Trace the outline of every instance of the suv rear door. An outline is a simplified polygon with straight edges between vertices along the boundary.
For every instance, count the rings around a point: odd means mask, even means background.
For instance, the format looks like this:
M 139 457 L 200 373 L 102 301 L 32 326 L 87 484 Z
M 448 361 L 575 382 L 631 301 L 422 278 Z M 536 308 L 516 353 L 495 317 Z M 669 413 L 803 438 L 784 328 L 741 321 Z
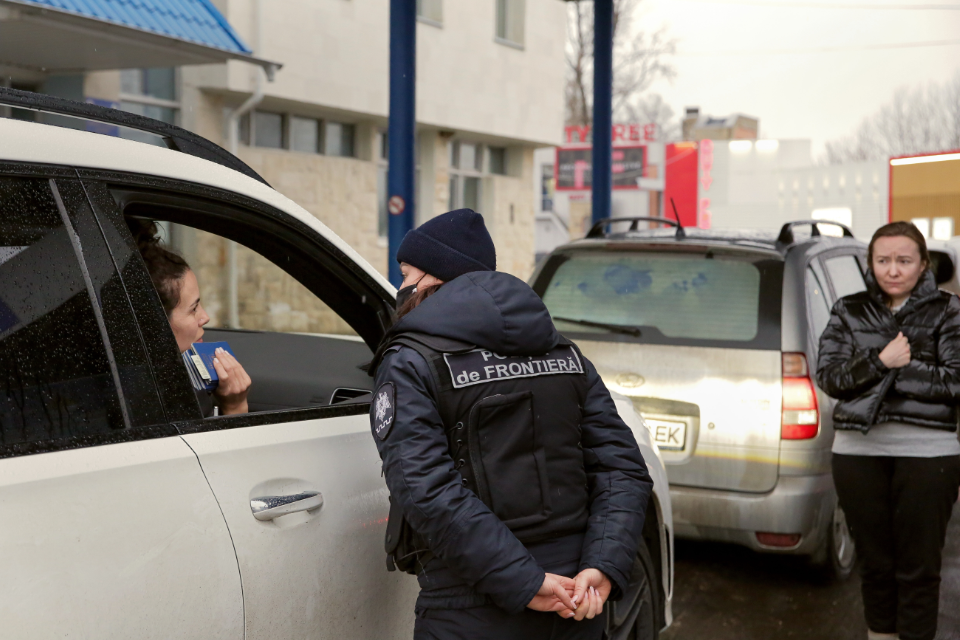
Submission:
M 119 274 L 76 175 L 70 171 L 0 163 L 0 506 L 5 514 L 0 529 L 0 556 L 4 557 L 0 604 L 4 638 L 242 638 L 241 583 L 229 533 L 195 455 L 168 422 L 156 389 L 157 372 L 152 370 Z M 130 251 L 114 253 L 118 264 L 127 264 Z
M 179 374 L 175 387 L 165 397 L 179 417 L 178 429 L 196 454 L 218 500 L 235 545 L 243 588 L 246 639 L 340 638 L 410 638 L 417 583 L 409 576 L 386 572 L 382 547 L 388 508 L 387 490 L 381 477 L 379 459 L 370 435 L 367 402 L 330 404 L 332 381 L 340 371 L 344 387 L 354 388 L 359 384 L 357 366 L 369 359 L 390 315 L 390 294 L 323 235 L 294 217 L 260 202 L 225 191 L 165 180 L 152 180 L 148 185 L 126 176 L 89 176 L 88 188 L 101 194 L 98 205 L 119 232 L 127 232 L 120 214 L 170 221 L 228 238 L 260 254 L 313 292 L 367 341 L 351 343 L 360 350 L 329 350 L 329 338 L 262 332 L 216 331 L 216 339 L 232 340 L 239 362 L 249 364 L 253 386 L 280 391 L 258 395 L 254 413 L 203 419 L 177 350 L 156 351 L 154 359 Z M 170 333 L 158 297 L 146 296 L 136 308 L 142 324 Z M 273 409 L 289 403 L 296 390 L 316 386 L 316 391 L 302 394 L 308 407 Z M 325 368 L 317 381 L 295 373 Z M 297 354 L 291 354 L 288 342 L 296 337 Z
M 647 422 L 660 446 L 671 484 L 749 492 L 769 492 L 778 481 L 781 404 L 780 320 L 783 262 L 778 253 L 710 247 L 610 243 L 594 249 L 573 249 L 552 256 L 534 283 L 562 333 L 575 341 L 596 367 L 609 388 L 630 397 Z M 561 318 L 636 327 L 639 335 L 593 327 Z

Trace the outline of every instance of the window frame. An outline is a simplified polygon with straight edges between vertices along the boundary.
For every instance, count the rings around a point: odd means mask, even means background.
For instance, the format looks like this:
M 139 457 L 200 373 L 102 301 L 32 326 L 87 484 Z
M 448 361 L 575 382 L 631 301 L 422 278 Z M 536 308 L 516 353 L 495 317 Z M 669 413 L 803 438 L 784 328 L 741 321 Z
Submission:
M 173 125 L 179 126 L 181 122 L 182 112 L 181 67 L 171 67 L 174 72 L 173 89 L 174 87 L 174 99 L 169 99 L 159 98 L 145 94 L 123 92 L 121 79 L 121 90 L 118 96 L 118 103 L 122 106 L 125 102 L 132 103 L 144 106 L 151 106 L 171 109 L 173 112 Z M 125 71 L 134 70 L 144 72 L 148 68 L 131 68 L 119 70 L 121 74 Z
M 84 188 L 75 171 L 69 167 L 0 161 L 0 176 L 29 178 L 50 180 L 57 187 L 51 191 L 62 216 L 66 217 L 64 228 L 75 243 L 76 259 L 83 275 L 110 369 L 111 376 L 123 416 L 124 428 L 66 438 L 5 445 L 0 445 L 0 459 L 84 448 L 178 435 L 176 428 L 170 424 L 156 382 L 156 372 L 146 344 L 143 344 L 141 327 L 135 313 L 133 329 L 140 333 L 153 384 L 153 390 L 160 398 L 160 407 L 164 414 L 163 421 L 152 425 L 133 427 L 124 398 L 125 388 L 118 374 L 115 355 L 110 338 L 111 333 L 104 315 L 103 304 L 91 290 L 90 269 L 88 264 L 91 241 L 110 254 L 110 266 L 118 275 L 125 292 L 120 302 L 130 304 L 128 290 L 103 231 L 97 208 L 85 190 L 83 194 L 89 206 L 87 213 L 72 210 L 64 199 L 62 189 L 70 181 L 79 189 Z M 90 220 L 81 219 L 76 216 L 90 216 Z
M 449 188 L 448 205 L 451 210 L 467 207 L 464 196 L 466 179 L 474 179 L 478 180 L 477 202 L 474 209 L 478 211 L 484 208 L 483 180 L 490 175 L 488 171 L 488 155 L 486 145 L 477 141 L 461 139 L 453 139 L 448 142 L 448 182 Z M 475 157 L 474 166 L 466 169 L 455 165 L 460 165 L 460 147 L 464 144 L 472 145 L 475 149 Z M 481 168 L 476 168 L 478 163 Z M 475 159 L 479 157 L 479 162 Z
M 520 50 L 525 50 L 526 0 L 494 0 L 495 5 L 494 16 L 494 41 L 499 44 Z M 511 32 L 519 32 L 519 39 L 511 38 Z M 519 20 L 519 27 L 515 24 Z M 503 28 L 501 34 L 501 23 Z
M 331 242 L 292 216 L 254 199 L 221 189 L 168 179 L 109 171 L 78 169 L 84 184 L 100 183 L 117 201 L 109 223 L 116 227 L 123 224 L 124 211 L 130 204 L 146 207 L 163 205 L 169 207 L 178 199 L 195 203 L 195 210 L 202 204 L 209 218 L 204 222 L 230 226 L 230 220 L 225 213 L 244 218 L 230 228 L 204 229 L 222 236 L 244 225 L 251 234 L 255 223 L 261 223 L 260 234 L 277 235 L 282 243 L 301 253 L 310 246 L 309 262 L 325 264 L 332 273 L 343 277 L 342 285 L 357 288 L 355 293 L 379 326 L 379 331 L 364 338 L 370 348 L 375 350 L 380 337 L 390 324 L 393 311 L 393 297 Z M 170 356 L 176 349 L 154 347 L 150 353 L 153 366 L 171 373 L 159 388 L 169 420 L 177 434 L 181 434 L 363 414 L 369 411 L 369 402 L 276 410 L 236 415 L 203 418 L 181 358 Z M 160 332 L 174 340 L 158 297 L 152 287 L 150 294 L 131 299 L 137 318 L 147 335 Z M 203 230 L 194 220 L 185 218 L 178 221 Z M 145 266 L 140 260 L 141 284 L 144 277 L 149 281 Z M 284 269 L 316 295 L 315 289 Z M 336 314 L 344 316 L 334 305 L 327 303 Z M 374 329 L 367 326 L 368 335 Z M 182 209 L 185 215 L 191 208 Z
M 814 361 L 816 361 L 820 336 L 827 326 L 826 322 L 818 335 L 814 316 L 813 305 L 808 292 L 808 275 L 812 275 L 820 289 L 827 309 L 827 323 L 835 300 L 826 277 L 825 271 L 816 259 L 808 262 L 803 271 L 803 288 L 805 305 L 807 309 L 806 315 L 810 342 L 813 347 Z
M 864 263 L 860 258 L 859 248 L 854 247 L 846 247 L 825 251 L 815 256 L 812 261 L 818 262 L 820 271 L 826 281 L 824 285 L 828 287 L 831 295 L 831 306 L 841 297 L 839 296 L 831 274 L 826 263 L 829 259 L 845 256 L 851 256 L 855 261 L 860 269 L 861 273 L 864 277 L 864 283 L 866 288 L 865 278 Z

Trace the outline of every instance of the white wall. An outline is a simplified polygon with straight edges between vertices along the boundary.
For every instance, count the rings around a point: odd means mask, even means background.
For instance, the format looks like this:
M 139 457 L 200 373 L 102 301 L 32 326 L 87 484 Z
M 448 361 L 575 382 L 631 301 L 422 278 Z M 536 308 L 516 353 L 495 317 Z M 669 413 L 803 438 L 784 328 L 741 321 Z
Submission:
M 559 143 L 563 124 L 565 5 L 558 0 L 525 0 L 525 42 L 522 49 L 495 42 L 495 0 L 443 0 L 443 27 L 419 22 L 417 28 L 417 119 L 420 124 L 518 141 L 551 144 Z M 266 85 L 267 104 L 288 101 L 384 119 L 388 116 L 389 0 L 261 0 L 264 19 L 259 57 L 284 63 L 274 82 Z M 232 62 L 225 67 L 208 67 L 204 77 L 208 88 L 236 94 L 250 94 L 254 75 L 246 63 Z M 216 0 L 230 22 L 252 47 L 257 40 L 254 24 L 254 0 Z
M 818 167 L 812 163 L 810 140 L 779 140 L 775 149 L 762 150 L 750 141 L 714 141 L 712 183 L 707 190 L 701 182 L 699 186 L 699 198 L 709 197 L 713 228 L 740 228 L 775 231 L 787 221 L 809 219 L 814 209 L 844 207 L 852 209 L 853 232 L 859 237 L 868 237 L 887 220 L 888 175 L 886 162 L 856 163 Z

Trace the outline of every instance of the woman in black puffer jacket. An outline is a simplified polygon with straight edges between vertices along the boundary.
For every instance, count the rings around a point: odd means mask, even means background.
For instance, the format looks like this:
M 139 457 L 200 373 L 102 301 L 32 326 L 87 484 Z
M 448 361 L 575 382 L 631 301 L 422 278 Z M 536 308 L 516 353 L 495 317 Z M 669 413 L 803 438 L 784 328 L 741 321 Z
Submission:
M 905 640 L 933 640 L 937 626 L 941 557 L 947 526 L 960 487 L 960 442 L 957 438 L 958 402 L 960 395 L 960 299 L 937 288 L 923 236 L 912 223 L 898 222 L 883 226 L 871 238 L 866 291 L 839 299 L 820 341 L 817 377 L 822 390 L 839 401 L 834 412 L 833 472 L 836 490 L 861 559 L 862 594 L 870 638 L 898 638 Z

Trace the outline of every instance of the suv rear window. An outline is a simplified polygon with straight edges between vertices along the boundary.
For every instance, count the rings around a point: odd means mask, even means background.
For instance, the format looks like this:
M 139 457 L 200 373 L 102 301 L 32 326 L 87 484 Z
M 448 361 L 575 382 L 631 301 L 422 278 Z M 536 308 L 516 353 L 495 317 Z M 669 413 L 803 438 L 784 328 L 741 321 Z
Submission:
M 605 335 L 609 338 L 678 345 L 730 346 L 744 348 L 779 348 L 780 288 L 782 284 L 782 262 L 761 257 L 738 254 L 584 250 L 553 256 L 534 285 L 563 334 L 591 334 L 590 339 Z M 601 327 L 597 323 L 640 329 L 632 334 Z

